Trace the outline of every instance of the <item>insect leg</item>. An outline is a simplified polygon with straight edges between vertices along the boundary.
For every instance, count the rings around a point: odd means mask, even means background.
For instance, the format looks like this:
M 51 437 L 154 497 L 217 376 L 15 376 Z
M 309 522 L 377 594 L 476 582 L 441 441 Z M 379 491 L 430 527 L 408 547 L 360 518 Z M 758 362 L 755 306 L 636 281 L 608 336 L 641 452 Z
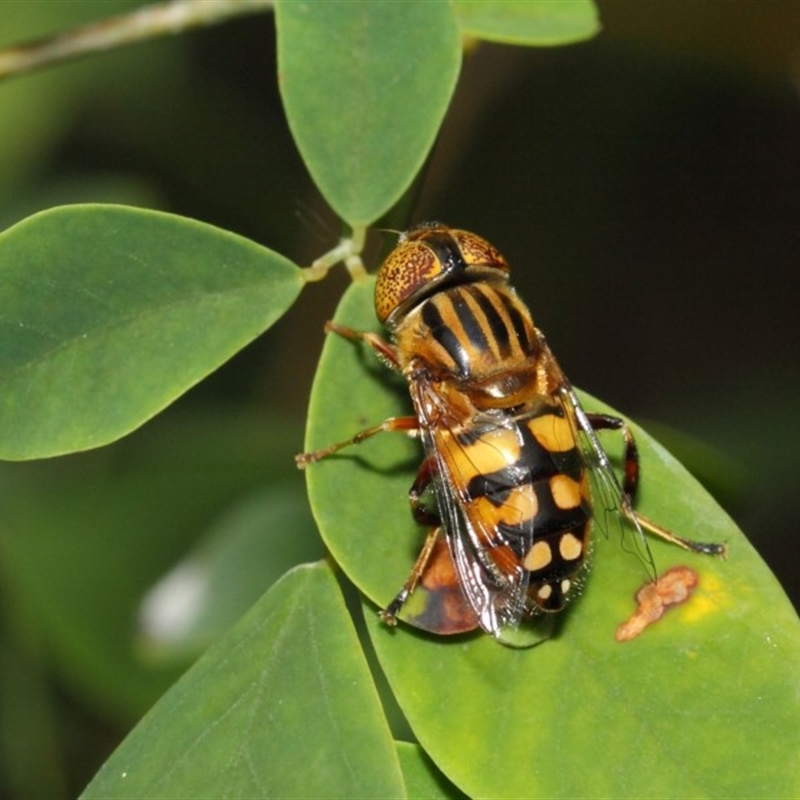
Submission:
M 354 341 L 363 341 L 372 348 L 381 359 L 392 369 L 399 370 L 400 367 L 396 351 L 393 345 L 383 339 L 375 333 L 359 331 L 339 324 L 333 321 L 327 321 L 324 328 L 326 333 L 335 333 L 347 339 Z
M 422 525 L 433 526 L 441 526 L 441 519 L 438 511 L 433 511 L 423 504 L 421 498 L 432 480 L 435 469 L 435 461 L 431 458 L 426 458 L 419 470 L 414 482 L 409 491 L 409 498 L 412 514 L 415 520 Z
M 637 445 L 629 427 L 623 419 L 609 415 L 590 413 L 586 415 L 594 431 L 605 430 L 621 430 L 625 446 L 623 459 L 624 469 L 623 491 L 632 503 L 635 497 L 638 486 L 639 472 L 639 458 Z
M 438 512 L 430 510 L 421 502 L 421 498 L 433 478 L 435 463 L 432 458 L 426 458 L 419 470 L 415 479 L 409 491 L 409 499 L 411 506 L 412 514 L 417 522 L 431 527 L 407 581 L 392 602 L 380 614 L 381 619 L 390 626 L 396 625 L 396 618 L 402 607 L 416 588 L 427 566 L 440 531 L 441 522 Z
M 626 422 L 621 418 L 602 414 L 586 414 L 594 430 L 621 430 L 625 444 L 624 459 L 624 475 L 623 490 L 632 503 L 638 486 L 639 472 L 639 460 L 638 449 L 631 431 Z M 689 551 L 703 554 L 725 556 L 727 551 L 725 544 L 717 543 L 698 542 L 678 536 L 638 512 L 634 513 L 642 528 L 663 540 Z
M 706 555 L 715 555 L 725 558 L 727 554 L 727 546 L 723 543 L 699 542 L 678 536 L 636 511 L 636 516 L 641 526 L 650 533 L 670 543 L 678 546 L 688 551 Z
M 295 459 L 298 468 L 303 469 L 310 464 L 316 462 L 349 446 L 358 444 L 375 435 L 384 432 L 404 432 L 415 436 L 419 429 L 419 422 L 415 416 L 405 416 L 403 417 L 392 417 L 379 424 L 363 430 L 348 440 L 333 444 L 316 451 L 298 454 Z
M 392 417 L 380 424 L 361 431 L 352 438 L 313 452 L 300 454 L 295 457 L 296 464 L 301 469 L 348 446 L 357 444 L 372 436 L 385 431 L 400 431 L 415 435 L 419 428 L 418 420 L 414 417 Z M 368 332 L 359 331 L 339 324 L 333 321 L 327 321 L 324 329 L 328 333 L 335 333 L 345 338 L 355 341 L 363 341 L 370 346 L 385 363 L 392 368 L 399 369 L 399 364 L 396 353 L 395 348 L 376 334 Z
M 432 553 L 441 529 L 433 526 L 430 530 L 409 576 L 402 588 L 386 609 L 379 612 L 379 616 L 384 623 L 391 627 L 396 625 L 397 617 L 403 606 L 415 589 L 425 570 Z

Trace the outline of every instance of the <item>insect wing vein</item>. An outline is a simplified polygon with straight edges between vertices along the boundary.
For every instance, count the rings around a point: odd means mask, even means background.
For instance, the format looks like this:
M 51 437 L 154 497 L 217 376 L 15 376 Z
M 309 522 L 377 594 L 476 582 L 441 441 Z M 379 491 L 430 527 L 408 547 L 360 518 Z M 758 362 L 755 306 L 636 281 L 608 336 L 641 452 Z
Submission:
M 609 458 L 571 385 L 566 384 L 561 390 L 562 399 L 575 436 L 579 444 L 590 478 L 595 521 L 608 536 L 612 525 L 618 528 L 623 546 L 627 543 L 645 565 L 654 579 L 656 574 L 655 562 L 645 535 L 629 498 L 624 491 Z M 627 521 L 633 529 L 633 535 L 624 527 L 623 520 Z M 601 521 L 598 511 L 601 506 L 605 514 Z
M 458 432 L 468 430 L 512 434 L 521 447 L 518 425 L 507 412 L 478 413 L 467 418 L 449 405 L 430 382 L 418 380 L 412 384 L 411 392 L 421 424 L 422 440 L 426 453 L 435 462 L 434 488 L 449 550 L 464 594 L 478 616 L 481 626 L 494 636 L 500 636 L 504 629 L 516 627 L 525 612 L 529 574 L 518 561 L 512 566 L 506 558 L 502 568 L 494 558 L 505 541 L 499 530 L 487 523 L 479 513 L 469 513 L 468 505 L 471 499 L 468 488 L 471 479 L 482 474 L 479 465 L 472 462 L 466 446 L 459 442 Z M 533 523 L 530 519 L 530 524 L 520 532 L 523 541 L 518 545 L 525 553 L 533 543 Z M 530 472 L 518 476 L 518 482 L 530 481 Z M 460 460 L 466 465 L 463 471 L 451 465 Z M 448 459 L 444 454 L 449 451 L 452 456 Z M 457 458 L 452 457 L 453 450 L 457 451 Z

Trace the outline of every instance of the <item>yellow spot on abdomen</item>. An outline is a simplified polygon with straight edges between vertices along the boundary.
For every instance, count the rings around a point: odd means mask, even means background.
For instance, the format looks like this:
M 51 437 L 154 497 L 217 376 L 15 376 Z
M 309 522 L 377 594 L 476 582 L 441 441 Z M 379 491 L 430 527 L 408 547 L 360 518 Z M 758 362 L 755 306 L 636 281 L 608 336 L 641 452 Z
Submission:
M 573 449 L 576 445 L 575 439 L 569 423 L 566 418 L 551 414 L 545 414 L 531 420 L 528 424 L 530 431 L 541 445 L 550 452 L 563 452 Z
M 559 543 L 559 552 L 563 559 L 570 561 L 578 559 L 581 555 L 583 551 L 583 543 L 573 533 L 569 532 L 561 536 Z
M 552 593 L 552 586 L 548 584 L 542 585 L 537 592 L 537 596 L 540 600 L 545 601 L 551 597 Z
M 504 469 L 519 460 L 521 453 L 519 441 L 515 431 L 506 429 L 483 433 L 475 442 L 468 444 L 459 442 L 453 434 L 442 435 L 443 454 L 452 473 L 466 483 L 476 475 L 487 475 Z
M 552 560 L 552 552 L 550 546 L 547 542 L 541 540 L 536 542 L 528 552 L 523 561 L 523 566 L 529 571 L 533 572 L 541 569 L 547 566 Z
M 563 474 L 559 474 L 552 477 L 549 482 L 551 491 L 554 501 L 558 508 L 565 510 L 578 507 L 581 503 L 581 489 L 580 484 L 568 476 Z
M 533 488 L 529 483 L 522 486 L 512 488 L 508 493 L 508 497 L 498 506 L 486 496 L 481 496 L 469 502 L 469 515 L 472 520 L 479 520 L 486 526 L 493 528 L 502 525 L 513 527 L 519 527 L 528 524 L 532 526 L 538 510 L 538 501 Z

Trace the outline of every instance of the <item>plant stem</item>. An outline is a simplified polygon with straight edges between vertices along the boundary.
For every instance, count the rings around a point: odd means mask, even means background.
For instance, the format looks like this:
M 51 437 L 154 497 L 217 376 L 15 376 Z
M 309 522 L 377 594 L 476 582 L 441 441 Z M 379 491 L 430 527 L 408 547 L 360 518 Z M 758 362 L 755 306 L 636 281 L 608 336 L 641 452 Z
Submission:
M 166 2 L 145 6 L 133 12 L 83 26 L 26 44 L 0 50 L 0 80 L 85 55 L 135 43 L 160 36 L 177 34 L 194 27 L 216 24 L 239 15 L 258 12 L 273 7 L 273 0 L 170 0 Z

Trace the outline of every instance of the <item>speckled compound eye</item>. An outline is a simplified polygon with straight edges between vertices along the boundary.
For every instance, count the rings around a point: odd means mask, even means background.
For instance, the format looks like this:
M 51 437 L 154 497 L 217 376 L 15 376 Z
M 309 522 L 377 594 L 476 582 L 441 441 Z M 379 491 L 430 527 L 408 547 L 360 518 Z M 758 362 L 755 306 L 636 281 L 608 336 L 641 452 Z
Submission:
M 471 232 L 463 230 L 450 230 L 451 234 L 458 246 L 463 260 L 467 267 L 488 268 L 499 270 L 508 276 L 510 268 L 502 254 L 489 242 Z
M 484 279 L 505 280 L 509 272 L 508 264 L 496 248 L 484 239 L 468 231 L 453 229 L 438 223 L 426 223 L 402 235 L 398 246 L 389 254 L 378 274 L 375 291 L 375 309 L 379 320 L 390 328 L 416 303 L 444 286 Z
M 422 241 L 411 241 L 403 238 L 400 243 L 389 255 L 383 264 L 378 274 L 375 290 L 375 309 L 380 322 L 385 323 L 390 314 L 411 299 L 417 293 L 437 278 L 447 273 L 445 268 L 435 251 Z

